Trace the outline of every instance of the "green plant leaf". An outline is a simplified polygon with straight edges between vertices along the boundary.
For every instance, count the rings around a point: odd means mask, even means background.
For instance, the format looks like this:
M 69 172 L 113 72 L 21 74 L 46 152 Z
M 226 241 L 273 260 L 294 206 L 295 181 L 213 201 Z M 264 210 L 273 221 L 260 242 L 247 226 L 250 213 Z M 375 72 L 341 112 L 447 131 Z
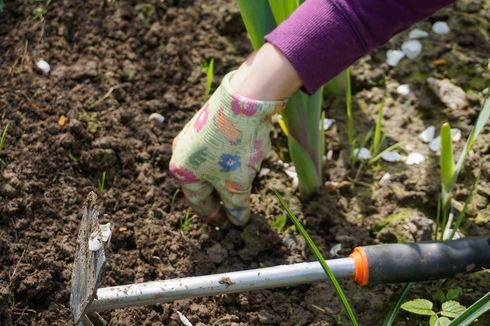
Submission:
M 468 209 L 470 203 L 473 197 L 474 192 L 475 192 L 479 176 L 477 176 L 474 181 L 472 185 L 472 187 L 468 196 L 466 197 L 465 202 L 463 208 L 459 213 L 456 219 L 451 233 L 448 240 L 452 240 L 458 229 Z M 450 299 L 448 296 L 448 300 L 455 299 L 456 297 Z M 449 291 L 448 294 L 449 296 Z
M 471 323 L 480 316 L 490 310 L 490 292 L 482 297 L 473 304 L 468 308 L 460 315 L 451 322 L 449 326 L 465 326 Z
M 214 58 L 211 58 L 211 59 L 207 67 L 207 76 L 206 81 L 205 96 L 206 100 L 209 96 L 211 89 L 213 79 L 214 75 Z
M 264 36 L 273 30 L 277 26 L 268 1 L 237 0 L 240 10 L 241 16 L 254 49 L 258 49 L 264 42 Z
M 353 125 L 352 104 L 352 94 L 351 85 L 350 70 L 348 67 L 346 70 L 346 104 L 347 126 L 348 140 L 350 145 L 349 152 L 349 157 L 351 161 L 351 165 L 355 165 L 355 159 L 353 153 L 355 144 L 354 143 L 354 129 Z
M 383 111 L 385 103 L 385 95 L 383 95 L 381 103 L 379 107 L 377 119 L 375 129 L 374 135 L 373 144 L 371 152 L 372 152 L 373 156 L 377 155 L 380 149 L 381 145 L 381 124 L 383 116 Z
M 449 123 L 444 123 L 441 128 L 440 136 L 441 138 L 441 148 L 440 163 L 441 179 L 443 194 L 443 207 L 447 206 L 450 199 L 453 186 L 452 182 L 455 171 L 455 167 L 453 157 L 453 152 L 451 134 L 450 127 Z
M 423 299 L 413 299 L 415 300 L 408 301 L 402 304 L 401 308 L 409 312 L 420 315 L 427 315 L 431 316 L 436 314 L 435 313 L 432 309 L 433 308 L 433 304 L 429 300 Z
M 458 298 L 462 292 L 462 289 L 458 287 L 459 288 L 453 288 L 448 290 L 447 293 L 446 298 L 447 296 L 447 300 L 454 300 Z M 476 182 L 475 183 L 476 185 Z
M 273 228 L 275 228 L 281 232 L 284 230 L 287 220 L 287 215 L 280 215 L 274 220 L 272 224 L 271 224 Z
M 430 317 L 430 321 L 429 325 L 432 326 L 447 326 L 450 324 L 450 320 L 446 317 L 440 317 L 436 315 L 434 315 Z
M 317 260 L 320 264 L 325 272 L 325 273 L 332 284 L 340 300 L 343 305 L 350 320 L 352 325 L 359 325 L 350 306 L 346 297 L 335 276 L 325 261 L 323 257 L 315 244 L 307 232 L 303 227 L 297 218 L 286 203 L 280 194 L 276 190 L 272 190 L 283 208 L 287 213 L 289 217 L 292 221 L 298 230 L 304 238 L 308 246 Z
M 462 305 L 459 302 L 452 300 L 448 301 L 447 301 L 442 304 L 442 308 L 441 315 L 452 318 L 454 318 L 458 317 L 461 313 L 465 311 L 466 307 Z
M 383 323 L 383 326 L 391 326 L 395 320 L 402 302 L 406 298 L 414 284 L 413 282 L 409 283 L 406 283 L 400 290 L 397 295 L 396 299 L 393 303 L 388 314 Z
M 445 302 L 446 300 L 446 296 L 445 296 L 443 291 L 442 290 L 438 288 L 435 293 L 435 296 L 437 300 L 441 303 Z
M 269 0 L 269 4 L 272 12 L 275 19 L 276 24 L 278 24 L 278 25 L 290 16 L 293 11 L 300 5 L 300 1 L 298 0 Z

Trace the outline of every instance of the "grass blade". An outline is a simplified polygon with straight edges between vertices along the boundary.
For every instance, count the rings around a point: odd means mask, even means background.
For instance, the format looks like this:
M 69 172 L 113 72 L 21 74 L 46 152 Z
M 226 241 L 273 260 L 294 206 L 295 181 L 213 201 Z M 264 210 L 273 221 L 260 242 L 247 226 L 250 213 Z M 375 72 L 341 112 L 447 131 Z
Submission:
M 205 91 L 205 98 L 207 99 L 209 97 L 211 89 L 213 79 L 214 75 L 214 58 L 211 58 L 211 59 L 208 65 L 207 70 L 206 86 Z
M 316 259 L 317 259 L 324 270 L 327 276 L 334 287 L 339 298 L 345 309 L 350 320 L 352 325 L 358 325 L 357 321 L 345 295 L 337 280 L 335 276 L 326 263 L 323 257 L 313 241 L 307 232 L 303 227 L 297 218 L 288 206 L 280 194 L 275 190 L 273 190 L 275 195 L 279 201 L 284 210 L 286 210 L 287 214 L 294 224 L 296 228 L 301 234 L 304 238 L 308 246 L 312 251 Z
M 352 104 L 352 96 L 351 87 L 350 68 L 346 68 L 346 103 L 347 125 L 347 129 L 349 145 L 350 145 L 349 152 L 349 157 L 351 161 L 351 165 L 354 165 L 354 157 L 353 153 L 354 149 L 354 131 L 353 127 Z
M 254 49 L 258 49 L 264 42 L 264 36 L 273 30 L 276 26 L 276 24 L 268 1 L 237 0 L 241 15 L 243 21 Z
M 379 152 L 381 144 L 381 123 L 383 116 L 383 111 L 385 103 L 385 95 L 383 95 L 381 103 L 378 111 L 378 115 L 375 128 L 373 144 L 372 152 L 374 156 L 375 155 Z
M 379 160 L 385 152 L 391 151 L 395 149 L 400 147 L 406 143 L 404 141 L 400 141 L 388 147 L 379 153 L 370 160 L 369 163 L 373 163 Z
M 7 132 L 9 128 L 10 124 L 11 123 L 7 123 L 3 129 L 2 133 L 0 137 L 0 154 L 1 154 L 4 148 L 6 139 Z
M 394 322 L 398 314 L 401 305 L 408 295 L 411 289 L 414 284 L 413 282 L 409 283 L 405 283 L 398 293 L 396 300 L 393 303 L 383 323 L 383 326 L 391 326 Z
M 473 304 L 468 308 L 459 316 L 452 321 L 448 326 L 465 326 L 470 324 L 477 318 L 490 310 L 490 292 L 482 297 Z
M 463 208 L 459 213 L 454 224 L 449 240 L 452 240 L 460 225 L 463 219 L 466 214 L 469 204 L 471 201 L 475 191 L 479 177 L 476 177 L 472 185 L 472 187 L 469 194 L 465 200 L 465 202 Z

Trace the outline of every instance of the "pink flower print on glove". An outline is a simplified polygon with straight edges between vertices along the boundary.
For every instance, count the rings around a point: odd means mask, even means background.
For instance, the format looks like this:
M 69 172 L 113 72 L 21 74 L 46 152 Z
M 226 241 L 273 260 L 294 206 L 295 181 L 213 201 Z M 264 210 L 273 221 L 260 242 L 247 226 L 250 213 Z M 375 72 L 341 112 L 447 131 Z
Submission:
M 257 111 L 257 105 L 256 101 L 255 101 L 248 99 L 248 101 L 240 101 L 238 97 L 234 95 L 231 104 L 232 112 L 237 115 L 243 114 L 244 115 L 249 117 L 254 115 Z
M 178 182 L 183 183 L 193 183 L 198 181 L 198 179 L 194 174 L 194 173 L 187 169 L 178 167 L 174 164 L 171 164 L 169 168 L 170 172 L 172 175 Z
M 208 121 L 209 111 L 209 104 L 207 103 L 199 113 L 195 123 L 194 124 L 194 129 L 197 131 L 195 132 L 200 132 L 201 130 L 207 122 Z

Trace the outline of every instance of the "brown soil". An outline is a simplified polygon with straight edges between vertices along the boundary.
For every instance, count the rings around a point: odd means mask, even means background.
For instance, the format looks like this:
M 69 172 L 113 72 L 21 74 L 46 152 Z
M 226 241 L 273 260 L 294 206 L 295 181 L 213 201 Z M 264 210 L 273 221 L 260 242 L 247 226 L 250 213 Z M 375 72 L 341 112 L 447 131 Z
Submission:
M 404 140 L 431 158 L 419 166 L 379 163 L 361 171 L 358 184 L 332 193 L 324 189 L 309 201 L 301 203 L 275 153 L 263 165 L 272 171 L 256 180 L 252 197 L 253 219 L 244 229 L 217 230 L 193 216 L 187 234 L 180 229 L 187 207 L 179 193 L 173 206 L 170 202 L 177 187 L 167 174 L 172 139 L 203 102 L 205 77 L 199 65 L 215 57 L 215 88 L 224 74 L 237 66 L 251 50 L 234 0 L 210 2 L 186 0 L 154 1 L 143 4 L 127 1 L 54 1 L 40 20 L 32 12 L 40 3 L 25 1 L 8 2 L 0 20 L 0 128 L 10 122 L 5 149 L 1 156 L 7 164 L 0 172 L 0 325 L 65 325 L 71 322 L 69 306 L 69 285 L 82 204 L 89 191 L 96 190 L 99 177 L 105 170 L 107 177 L 105 188 L 99 196 L 101 222 L 111 221 L 115 226 L 102 286 L 109 286 L 314 260 L 299 234 L 281 233 L 270 224 L 283 213 L 270 190 L 279 188 L 327 258 L 330 247 L 342 242 L 341 256 L 349 253 L 355 246 L 383 242 L 372 224 L 399 208 L 414 208 L 433 219 L 439 185 L 436 159 L 415 136 L 428 125 L 448 120 L 463 131 L 465 140 L 483 100 L 479 92 L 490 83 L 490 73 L 485 69 L 490 51 L 489 33 L 490 5 L 488 1 L 465 1 L 418 25 L 429 31 L 431 20 L 446 19 L 453 30 L 448 36 L 424 39 L 424 55 L 414 60 L 406 60 L 394 69 L 383 63 L 389 45 L 360 60 L 353 68 L 357 134 L 365 133 L 372 126 L 381 97 L 386 94 L 386 112 L 383 127 L 389 143 Z M 177 309 L 196 325 L 314 325 L 347 324 L 346 318 L 329 283 L 316 284 L 180 301 L 173 303 L 105 312 L 102 316 L 113 325 L 180 325 Z M 456 199 L 463 202 L 473 175 L 481 170 L 478 199 L 463 226 L 466 235 L 489 234 L 490 222 L 478 215 L 489 204 L 490 136 L 488 127 L 480 138 L 462 176 Z M 341 283 L 362 325 L 380 325 L 399 285 L 359 287 L 349 280 Z M 355 175 L 346 161 L 344 98 L 326 99 L 326 115 L 337 119 L 336 125 L 327 132 L 327 150 L 332 150 L 334 158 L 326 163 L 326 179 L 339 182 Z M 490 288 L 488 272 L 417 285 L 410 296 L 433 299 L 436 288 L 464 287 L 461 303 L 469 305 Z M 428 88 L 427 76 L 448 77 L 467 91 L 468 109 L 448 110 Z M 52 70 L 48 77 L 36 71 L 34 63 L 41 58 L 50 63 Z M 387 170 L 394 176 L 391 187 L 380 188 L 377 181 Z M 402 311 L 398 320 L 400 325 L 416 325 L 420 320 Z M 394 91 L 400 83 L 411 83 L 412 94 L 403 98 Z M 277 129 L 274 133 L 276 152 L 283 153 L 284 136 Z M 147 118 L 155 111 L 166 117 L 163 126 L 156 125 Z M 391 41 L 391 46 L 399 46 L 406 34 Z M 446 65 L 431 64 L 436 59 L 446 59 Z M 488 316 L 479 320 L 482 325 L 490 323 Z M 70 119 L 63 126 L 60 116 Z

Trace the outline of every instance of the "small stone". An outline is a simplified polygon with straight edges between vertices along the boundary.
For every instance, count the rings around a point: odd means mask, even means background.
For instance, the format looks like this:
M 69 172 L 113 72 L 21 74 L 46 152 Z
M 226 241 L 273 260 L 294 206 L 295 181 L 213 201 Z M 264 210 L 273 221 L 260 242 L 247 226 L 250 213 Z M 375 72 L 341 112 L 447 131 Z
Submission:
M 435 128 L 434 126 L 430 126 L 422 132 L 419 136 L 419 137 L 424 143 L 428 143 L 432 140 L 433 140 L 435 133 Z
M 408 165 L 416 165 L 421 163 L 425 161 L 425 157 L 420 153 L 416 152 L 413 152 L 409 154 L 405 162 Z
M 386 161 L 389 162 L 399 162 L 401 159 L 401 157 L 399 153 L 395 151 L 386 151 L 382 153 L 381 158 Z
M 162 126 L 164 122 L 165 119 L 161 114 L 157 113 L 153 113 L 149 116 L 149 120 L 155 122 L 157 125 Z
M 383 187 L 384 187 L 388 186 L 391 182 L 391 174 L 389 173 L 385 173 L 381 178 L 379 182 L 379 184 Z
M 405 56 L 404 52 L 399 50 L 388 50 L 386 53 L 386 58 L 387 56 L 386 62 L 388 65 L 393 67 L 397 65 L 401 59 Z
M 262 168 L 259 173 L 259 177 L 263 177 L 268 175 L 269 174 L 271 170 L 267 168 Z
M 331 257 L 337 257 L 339 252 L 342 248 L 342 243 L 338 243 L 336 244 L 331 248 L 329 252 Z
M 450 29 L 447 23 L 443 21 L 436 21 L 432 26 L 432 30 L 434 33 L 442 35 L 447 34 L 450 32 Z
M 452 141 L 456 142 L 460 140 L 461 140 L 461 131 L 459 129 L 455 128 L 451 128 L 450 134 L 451 132 L 451 137 Z
M 42 74 L 47 75 L 48 75 L 51 69 L 50 66 L 46 61 L 42 60 L 39 60 L 36 62 L 36 66 Z
M 355 148 L 353 152 L 354 156 L 361 160 L 368 160 L 372 158 L 372 155 L 369 149 L 362 147 L 364 148 Z
M 420 41 L 416 40 L 410 40 L 404 42 L 401 47 L 402 50 L 407 57 L 411 59 L 415 58 L 421 53 L 422 49 L 422 45 Z
M 437 153 L 438 152 L 440 152 L 441 146 L 441 140 L 440 135 L 429 142 L 429 146 L 430 150 Z
M 401 84 L 403 85 L 399 85 L 396 90 L 398 94 L 405 96 L 409 95 L 410 93 L 410 88 L 408 84 Z
M 428 37 L 429 33 L 425 31 L 420 29 L 414 28 L 416 29 L 411 30 L 409 34 L 409 39 L 416 39 Z
M 193 324 L 188 320 L 186 316 L 183 315 L 180 311 L 176 311 L 178 315 L 180 320 L 184 326 L 193 326 Z
M 466 108 L 468 105 L 466 94 L 462 88 L 458 86 L 453 84 L 449 79 L 443 79 L 441 80 L 430 77 L 427 80 L 429 86 L 434 93 L 440 100 L 443 103 L 449 108 L 453 110 L 458 110 Z

